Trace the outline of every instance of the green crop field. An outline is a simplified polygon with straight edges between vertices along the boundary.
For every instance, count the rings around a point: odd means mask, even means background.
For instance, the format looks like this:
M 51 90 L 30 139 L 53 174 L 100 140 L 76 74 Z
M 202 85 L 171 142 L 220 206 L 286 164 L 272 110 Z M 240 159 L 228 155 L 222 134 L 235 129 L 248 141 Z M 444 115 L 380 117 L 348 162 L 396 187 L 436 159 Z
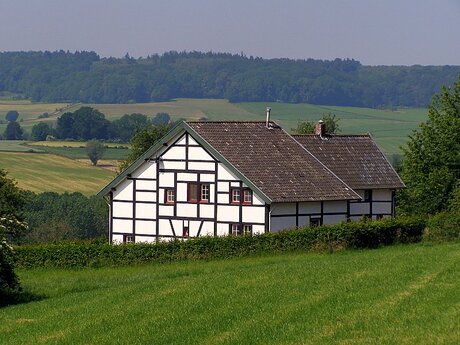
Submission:
M 460 339 L 460 243 L 438 245 L 421 244 L 393 246 L 375 250 L 347 251 L 331 254 L 297 253 L 244 258 L 206 262 L 189 262 L 128 267 L 71 270 L 49 269 L 19 270 L 19 276 L 27 292 L 42 298 L 26 303 L 2 308 L 0 314 L 0 339 L 3 344 L 254 344 L 458 344 Z
M 89 166 L 72 159 L 52 154 L 48 154 L 12 152 L 0 152 L 0 168 L 5 169 L 11 174 L 9 175 L 18 182 L 18 186 L 24 189 L 39 192 L 48 191 L 61 192 L 80 192 L 89 195 L 96 193 L 115 176 L 113 172 L 102 168 Z
M 168 102 L 164 102 L 133 104 L 55 104 L 33 103 L 25 101 L 1 101 L 0 106 L 0 119 L 7 110 L 14 109 L 20 111 L 21 126 L 29 133 L 33 125 L 40 121 L 53 122 L 64 111 L 73 111 L 84 105 L 92 106 L 104 113 L 109 120 L 114 120 L 128 113 L 142 113 L 151 117 L 159 112 L 168 112 L 175 121 L 182 118 L 195 120 L 206 116 L 209 120 L 265 120 L 265 108 L 268 106 L 272 108 L 272 118 L 277 121 L 288 131 L 295 127 L 298 121 L 310 120 L 317 121 L 323 114 L 333 112 L 340 120 L 341 133 L 371 133 L 385 152 L 390 155 L 400 152 L 399 147 L 404 144 L 411 131 L 417 127 L 419 123 L 427 119 L 427 110 L 423 108 L 402 108 L 394 111 L 352 107 L 323 106 L 307 104 L 296 104 L 261 102 L 241 103 L 230 103 L 226 100 L 218 99 L 179 99 Z M 51 115 L 48 119 L 37 119 L 38 115 L 47 110 Z M 3 123 L 0 127 L 0 131 L 4 130 L 7 124 Z

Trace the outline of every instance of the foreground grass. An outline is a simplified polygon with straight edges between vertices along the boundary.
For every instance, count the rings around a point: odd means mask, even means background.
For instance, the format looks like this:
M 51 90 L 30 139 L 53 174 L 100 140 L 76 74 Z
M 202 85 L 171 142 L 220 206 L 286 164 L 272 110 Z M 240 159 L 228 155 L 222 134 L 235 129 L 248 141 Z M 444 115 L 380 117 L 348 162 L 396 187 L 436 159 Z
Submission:
M 333 254 L 289 254 L 206 262 L 192 262 L 132 267 L 73 270 L 23 270 L 19 272 L 23 285 L 29 292 L 44 296 L 42 300 L 0 309 L 0 338 L 2 344 L 334 344 L 457 344 L 460 338 L 460 303 L 459 284 L 460 244 L 432 245 L 419 244 L 389 247 L 377 250 L 349 251 Z
M 91 195 L 97 192 L 115 176 L 113 172 L 99 167 L 92 167 L 72 159 L 51 154 L 28 153 L 14 152 L 0 152 L 0 168 L 7 170 L 13 178 L 17 181 L 20 188 L 37 192 L 49 191 L 62 193 L 63 192 L 80 192 L 84 194 Z

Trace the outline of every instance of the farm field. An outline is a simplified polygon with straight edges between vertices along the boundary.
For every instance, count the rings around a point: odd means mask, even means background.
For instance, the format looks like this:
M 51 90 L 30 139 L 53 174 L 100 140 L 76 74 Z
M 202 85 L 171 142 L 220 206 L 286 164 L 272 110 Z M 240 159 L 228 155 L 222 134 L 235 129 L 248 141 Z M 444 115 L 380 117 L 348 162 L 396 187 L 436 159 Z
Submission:
M 67 192 L 80 192 L 87 195 L 95 194 L 99 190 L 115 176 L 113 172 L 103 168 L 90 166 L 69 158 L 46 153 L 0 152 L 0 168 L 6 169 L 17 182 L 20 188 L 37 192 L 51 191 L 60 193 Z
M 43 298 L 32 302 L 2 308 L 0 315 L 0 338 L 4 344 L 253 344 L 458 344 L 460 337 L 459 283 L 460 243 L 437 245 L 422 244 L 393 246 L 375 250 L 347 251 L 331 254 L 297 253 L 204 262 L 190 262 L 127 267 L 76 270 L 40 269 L 18 271 L 23 285 L 29 292 Z
M 299 121 L 310 120 L 318 120 L 322 114 L 333 112 L 341 119 L 340 124 L 343 133 L 362 133 L 371 132 L 384 151 L 388 154 L 400 153 L 399 147 L 404 144 L 408 134 L 427 118 L 427 110 L 423 108 L 404 108 L 394 111 L 352 107 L 325 106 L 306 104 L 296 104 L 261 102 L 239 103 L 231 103 L 223 99 L 177 99 L 172 101 L 134 104 L 52 104 L 32 103 L 25 101 L 3 101 L 0 105 L 0 117 L 9 110 L 14 109 L 20 111 L 21 126 L 29 133 L 33 125 L 40 121 L 53 122 L 64 111 L 73 111 L 82 106 L 86 105 L 99 109 L 110 120 L 116 119 L 127 113 L 142 113 L 150 117 L 159 112 L 168 112 L 175 121 L 182 118 L 196 120 L 205 116 L 210 120 L 264 120 L 266 106 L 272 107 L 272 118 L 289 131 L 296 126 Z M 47 119 L 37 119 L 38 115 L 45 111 L 50 112 L 51 116 Z M 3 132 L 7 124 L 0 124 L 0 131 Z M 62 110 L 56 112 L 56 108 Z

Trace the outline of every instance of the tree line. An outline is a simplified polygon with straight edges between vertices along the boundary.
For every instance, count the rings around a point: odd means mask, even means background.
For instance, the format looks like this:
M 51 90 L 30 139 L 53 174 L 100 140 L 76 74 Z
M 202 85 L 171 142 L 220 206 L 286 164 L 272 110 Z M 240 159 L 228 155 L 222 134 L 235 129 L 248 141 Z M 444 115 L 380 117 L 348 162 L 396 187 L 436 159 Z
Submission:
M 274 101 L 331 105 L 376 107 L 411 106 L 425 107 L 430 101 L 432 95 L 444 85 L 451 85 L 460 73 L 460 66 L 364 66 L 358 61 L 351 59 L 319 60 L 266 59 L 239 54 L 190 52 L 172 52 L 135 59 L 127 55 L 122 58 L 102 58 L 94 52 L 6 52 L 0 53 L 0 92 L 9 92 L 34 101 L 53 102 L 117 103 L 163 101 L 175 98 L 225 98 L 233 102 L 256 101 Z

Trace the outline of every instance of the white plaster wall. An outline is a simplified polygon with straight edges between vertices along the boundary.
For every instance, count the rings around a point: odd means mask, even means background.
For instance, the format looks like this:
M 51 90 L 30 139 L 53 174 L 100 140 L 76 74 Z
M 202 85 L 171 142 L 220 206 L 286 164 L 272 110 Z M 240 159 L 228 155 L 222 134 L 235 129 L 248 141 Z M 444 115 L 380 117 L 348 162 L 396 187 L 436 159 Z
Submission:
M 239 222 L 239 206 L 237 205 L 233 206 L 229 205 L 218 205 L 217 221 Z
M 230 187 L 240 187 L 240 183 L 238 182 L 230 182 Z
M 229 192 L 229 183 L 227 182 L 218 182 L 218 190 L 224 192 Z
M 136 200 L 137 202 L 146 201 L 155 202 L 156 200 L 156 193 L 154 192 L 136 192 Z
M 169 187 L 173 188 L 174 186 L 174 173 L 164 172 L 163 172 L 159 174 L 159 186 L 162 187 Z M 162 196 L 160 195 L 159 197 L 161 201 L 162 200 L 161 198 Z
M 200 162 L 189 162 L 189 169 L 192 170 L 201 170 L 214 171 L 215 165 L 214 163 Z
M 265 226 L 261 225 L 253 225 L 253 234 L 261 234 L 265 233 Z
M 323 211 L 324 213 L 343 212 L 347 213 L 347 201 L 324 201 L 323 204 Z
M 213 236 L 214 234 L 214 222 L 205 222 L 207 221 L 203 222 L 203 226 L 201 231 L 200 236 Z
M 197 141 L 190 135 L 189 136 L 189 145 L 199 145 Z
M 174 206 L 166 205 L 160 205 L 159 208 L 159 215 L 164 216 L 173 216 L 174 214 Z
M 222 164 L 224 163 L 219 163 L 218 166 L 218 178 L 221 180 L 237 180 L 237 178 Z
M 229 235 L 229 224 L 222 223 L 218 223 L 217 226 L 217 235 L 220 236 L 225 236 Z
M 156 241 L 155 237 L 142 236 L 136 235 L 135 240 L 136 243 L 152 243 Z
M 186 157 L 186 152 L 185 147 L 177 146 L 171 146 L 162 156 L 163 159 L 185 159 Z
M 139 190 L 147 190 L 156 191 L 157 182 L 155 181 L 137 180 L 136 183 L 136 189 Z
M 137 240 L 137 235 L 140 234 L 151 235 L 155 235 L 156 233 L 156 222 L 154 221 L 135 220 L 136 230 L 136 242 Z
M 263 207 L 259 207 L 243 206 L 242 209 L 242 219 L 243 223 L 264 223 L 265 221 L 265 208 Z
M 323 215 L 323 224 L 325 225 L 332 224 L 336 224 L 347 220 L 347 216 L 346 214 L 344 215 Z
M 133 182 L 134 181 L 125 179 L 117 186 L 115 191 L 113 193 L 113 199 L 116 200 L 132 200 L 133 192 Z
M 369 214 L 370 208 L 369 203 L 365 202 L 367 203 L 362 202 L 364 203 L 350 203 L 350 215 L 360 215 L 358 216 Z
M 178 162 L 172 161 L 174 162 L 168 161 L 161 161 L 160 165 L 160 169 L 170 169 L 181 170 L 185 170 L 185 162 Z
M 195 173 L 178 173 L 177 175 L 177 179 L 180 181 L 190 181 L 192 182 L 197 181 L 197 174 Z
M 372 198 L 375 202 L 375 200 L 382 201 L 391 201 L 392 197 L 392 191 L 388 189 L 374 189 L 372 193 L 373 193 L 373 197 Z
M 177 184 L 176 195 L 176 200 L 179 201 L 183 202 L 187 201 L 187 195 L 188 191 L 187 188 L 187 183 L 179 183 Z
M 373 214 L 382 214 L 386 213 L 390 214 L 392 210 L 392 206 L 391 202 L 380 202 L 376 203 L 373 203 L 372 208 L 373 208 L 372 211 Z
M 189 134 L 184 134 L 177 142 L 176 144 L 183 145 L 187 144 L 186 143 L 186 136 Z
M 290 229 L 295 228 L 296 224 L 296 217 L 294 216 L 288 216 L 284 217 L 271 217 L 271 221 L 270 228 L 271 232 L 277 232 L 286 229 Z
M 213 157 L 206 152 L 202 147 L 189 147 L 189 159 L 196 160 L 203 160 L 210 161 L 210 160 L 214 161 Z
M 133 224 L 132 220 L 117 219 L 113 219 L 113 226 L 112 230 L 113 232 L 126 233 L 132 233 L 133 231 L 132 224 Z
M 177 204 L 176 208 L 177 216 L 182 217 L 196 217 L 197 215 L 197 204 Z
M 112 237 L 112 243 L 115 244 L 122 244 L 123 242 L 123 235 L 119 235 L 115 234 Z
M 271 206 L 271 215 L 295 214 L 296 212 L 296 204 L 294 203 L 272 203 Z
M 153 162 L 144 162 L 141 166 L 132 173 L 132 177 L 139 178 L 156 178 L 156 168 L 157 164 Z
M 214 216 L 214 205 L 212 204 L 199 204 L 200 212 L 200 217 L 207 218 L 213 218 Z
M 136 218 L 156 219 L 156 206 L 155 204 L 147 203 L 149 204 L 145 203 L 136 202 Z
M 263 198 L 259 197 L 253 190 L 253 204 L 256 205 L 265 205 L 265 202 L 261 199 Z
M 159 229 L 159 235 L 173 235 L 173 233 L 169 220 L 165 219 L 159 219 L 158 223 Z M 182 228 L 180 228 L 180 233 L 181 236 L 182 234 Z M 176 231 L 176 235 L 179 235 L 179 233 L 178 234 Z M 179 228 L 177 230 L 176 229 L 176 226 L 175 229 L 177 231 Z
M 200 181 L 203 182 L 214 182 L 215 180 L 215 175 L 213 174 L 201 174 L 200 177 Z
M 230 204 L 229 203 L 229 194 L 218 194 L 218 203 Z
M 114 201 L 113 204 L 112 209 L 112 213 L 114 217 L 128 217 L 132 218 L 133 214 L 133 203 L 123 202 L 118 202 Z

